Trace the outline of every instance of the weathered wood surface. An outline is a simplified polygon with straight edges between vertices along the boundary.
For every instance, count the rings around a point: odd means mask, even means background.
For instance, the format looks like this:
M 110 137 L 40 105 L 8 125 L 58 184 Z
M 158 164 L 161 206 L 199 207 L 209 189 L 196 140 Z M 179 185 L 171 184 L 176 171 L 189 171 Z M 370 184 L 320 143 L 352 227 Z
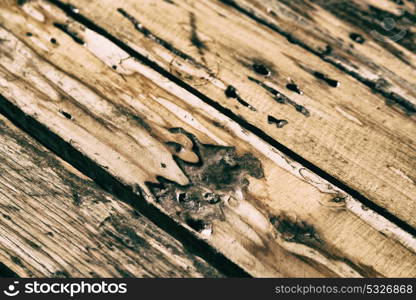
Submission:
M 11 270 L 23 277 L 214 277 L 223 276 L 218 271 L 198 257 L 188 252 L 183 246 L 129 206 L 100 189 L 91 179 L 87 178 L 15 127 L 0 115 L 0 255 L 0 260 Z
M 104 181 L 102 174 L 109 175 L 126 190 L 133 190 L 138 201 L 145 201 L 171 216 L 183 228 L 202 240 L 252 276 L 416 276 L 415 242 L 413 237 L 362 205 L 349 195 L 292 160 L 176 84 L 140 62 L 101 35 L 68 18 L 61 10 L 47 2 L 32 1 L 18 7 L 13 0 L 0 7 L 0 14 L 3 18 L 0 30 L 0 87 L 2 111 L 89 176 L 112 190 L 114 181 Z
M 229 5 L 230 1 L 127 1 L 119 2 L 110 0 L 98 1 L 69 0 L 71 10 L 85 17 L 197 90 L 231 111 L 273 139 L 272 143 L 280 143 L 332 176 L 412 226 L 416 226 L 416 170 L 415 166 L 416 156 L 414 102 L 415 90 L 414 72 L 415 58 L 412 52 L 397 44 L 391 46 L 393 54 L 372 40 L 362 45 L 355 43 L 352 61 L 369 80 L 376 80 L 387 74 L 386 79 L 393 85 L 386 93 L 394 92 L 409 99 L 404 101 L 388 99 L 331 64 L 266 26 L 260 24 Z M 320 35 L 341 43 L 338 37 L 347 35 L 346 25 L 323 10 L 311 10 L 310 14 L 325 14 L 319 20 L 328 31 Z M 302 34 L 302 29 L 296 30 L 307 43 L 315 37 L 309 32 Z M 369 71 L 362 54 L 375 61 L 368 63 L 374 68 Z M 262 1 L 236 1 L 252 6 Z M 285 1 L 292 3 L 302 3 L 307 6 L 308 1 Z M 406 62 L 393 56 L 400 52 Z M 333 45 L 334 51 L 343 53 L 339 46 Z M 380 68 L 384 72 L 374 77 L 371 72 L 378 74 Z M 341 26 L 335 29 L 333 23 Z

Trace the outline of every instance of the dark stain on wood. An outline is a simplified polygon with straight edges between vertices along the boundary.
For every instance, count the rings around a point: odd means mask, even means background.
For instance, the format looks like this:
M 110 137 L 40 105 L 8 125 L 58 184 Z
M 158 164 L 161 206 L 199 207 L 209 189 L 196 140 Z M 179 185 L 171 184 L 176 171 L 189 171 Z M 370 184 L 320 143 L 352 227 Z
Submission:
M 120 274 L 122 278 L 135 278 L 137 277 L 132 274 L 132 273 L 127 270 L 123 269 L 118 266 L 113 264 L 114 269 L 118 272 L 119 276 Z
M 147 185 L 156 199 L 171 215 L 175 215 L 187 223 L 190 227 L 199 232 L 207 229 L 212 230 L 212 221 L 217 219 L 223 220 L 224 216 L 222 210 L 223 202 L 237 191 L 246 191 L 249 184 L 248 175 L 259 179 L 264 177 L 263 168 L 260 161 L 251 154 L 247 153 L 242 155 L 237 155 L 235 147 L 231 147 L 203 144 L 193 135 L 179 128 L 174 128 L 171 132 L 181 133 L 188 137 L 193 143 L 193 150 L 197 155 L 200 160 L 196 163 L 190 163 L 182 160 L 174 155 L 175 161 L 188 178 L 190 183 L 184 186 L 179 185 L 162 177 L 157 177 L 158 183 L 146 182 Z
M 137 114 L 133 114 L 129 116 L 137 123 L 148 132 L 151 133 L 152 131 L 152 129 L 150 125 L 145 121 L 144 117 L 138 116 Z
M 40 250 L 41 248 L 41 246 L 40 246 L 34 242 L 30 240 L 26 239 L 25 238 L 25 242 L 32 248 L 36 250 Z
M 54 272 L 51 274 L 51 278 L 71 278 L 71 277 L 68 272 L 67 272 L 63 270 L 59 270 L 59 271 Z
M 20 267 L 25 268 L 23 264 L 23 263 L 19 257 L 14 256 L 10 256 L 10 258 L 12 262 Z
M 390 96 L 387 100 L 386 98 L 386 103 L 388 106 L 395 105 L 399 106 L 407 115 L 411 116 L 415 114 L 416 114 L 416 105 L 399 95 L 393 92 L 391 93 L 390 94 L 391 98 Z
M 335 248 L 325 244 L 314 227 L 306 222 L 297 218 L 296 216 L 290 216 L 284 213 L 270 218 L 270 221 L 278 234 L 284 241 L 302 244 L 316 250 L 322 255 L 330 260 L 344 263 L 354 271 L 364 277 L 381 277 L 381 274 L 371 267 L 361 264 L 355 263 L 348 258 L 337 255 L 338 250 Z M 302 256 L 304 261 L 320 270 L 325 270 L 325 273 L 334 277 L 333 271 L 332 271 L 322 264 L 307 257 Z
M 173 1 L 171 0 L 162 0 L 165 1 L 167 3 L 175 5 L 177 4 Z
M 322 244 L 323 243 L 320 238 L 313 226 L 304 221 L 298 220 L 293 220 L 286 215 L 282 213 L 281 215 L 272 217 L 270 221 L 284 240 L 291 242 L 299 243 L 314 247 L 318 244 Z
M 254 63 L 252 66 L 253 69 L 257 74 L 265 76 L 269 76 L 271 73 L 268 67 L 261 63 Z
M 251 57 L 245 57 L 239 56 L 234 58 L 243 66 L 248 69 L 252 71 L 254 71 L 255 74 L 267 77 L 274 75 L 278 75 L 278 73 L 275 69 L 273 63 L 262 58 L 255 57 L 249 58 Z
M 257 111 L 257 109 L 251 105 L 243 99 L 242 99 L 237 90 L 234 86 L 230 85 L 229 85 L 225 91 L 225 95 L 227 98 L 231 98 L 235 99 L 242 105 L 248 108 L 253 111 Z
M 80 206 L 82 202 L 80 197 L 77 191 L 73 189 L 72 192 L 73 204 L 74 202 L 75 206 Z
M 337 196 L 333 198 L 332 197 L 331 202 L 338 203 L 345 203 L 346 199 L 347 199 L 346 196 Z
M 2 214 L 2 217 L 7 220 L 10 221 L 13 219 L 8 215 L 6 214 Z
M 79 9 L 75 6 L 73 4 L 67 3 L 66 4 L 67 8 L 73 13 L 77 14 L 79 13 Z
M 200 56 L 203 63 L 203 64 L 207 66 L 207 62 L 204 55 L 205 54 L 205 50 L 208 50 L 208 48 L 204 42 L 199 38 L 196 22 L 196 18 L 194 13 L 190 12 L 190 17 L 191 35 L 190 37 L 191 43 L 198 49 L 198 53 Z
M 122 216 L 116 215 L 111 215 L 105 219 L 101 223 L 98 227 L 102 227 L 106 223 L 110 226 L 103 230 L 104 234 L 112 239 L 120 249 L 127 248 L 134 251 L 140 251 L 144 249 L 148 249 L 152 247 L 146 240 L 137 234 L 135 230 L 131 227 L 128 219 Z M 107 246 L 111 249 L 115 246 L 112 242 L 107 242 Z
M 112 223 L 117 232 L 125 237 L 124 241 L 129 247 L 134 248 L 149 248 L 150 246 L 147 241 L 143 238 L 137 235 L 134 229 L 130 227 L 125 224 L 119 219 L 114 219 L 113 218 Z
M 322 55 L 325 56 L 331 55 L 333 53 L 333 49 L 332 46 L 328 45 L 326 45 L 324 50 L 322 51 Z
M 196 23 L 196 18 L 194 13 L 190 13 L 190 21 L 191 31 L 191 35 L 190 39 L 193 45 L 199 50 L 199 54 L 202 56 L 204 53 L 203 51 L 209 48 L 202 42 L 198 35 Z

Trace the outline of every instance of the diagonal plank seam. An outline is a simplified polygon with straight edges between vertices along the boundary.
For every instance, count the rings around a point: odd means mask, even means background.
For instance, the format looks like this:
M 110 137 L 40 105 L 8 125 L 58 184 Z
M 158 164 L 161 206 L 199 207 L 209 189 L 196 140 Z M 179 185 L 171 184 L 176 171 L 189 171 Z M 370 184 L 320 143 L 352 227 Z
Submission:
M 327 181 L 346 192 L 373 211 L 383 217 L 411 235 L 416 236 L 416 229 L 366 197 L 356 190 L 350 187 L 340 180 L 332 176 L 328 173 L 285 146 L 257 127 L 253 125 L 237 115 L 229 109 L 224 107 L 216 101 L 207 96 L 169 72 L 155 62 L 144 56 L 126 44 L 92 21 L 81 14 L 69 4 L 64 3 L 58 0 L 46 0 L 61 9 L 69 16 L 80 23 L 111 41 L 131 56 L 137 59 L 160 74 L 200 99 L 241 126 L 245 129 L 251 132 L 289 157 L 302 165 Z M 280 30 L 274 25 L 267 22 L 255 16 L 238 6 L 232 6 L 236 9 L 266 26 L 271 26 L 270 28 L 289 39 L 294 39 L 290 34 Z M 299 41 L 295 41 L 301 43 L 297 45 L 302 47 L 325 60 L 327 60 L 314 50 Z M 235 1 L 223 0 L 220 1 L 230 5 Z M 373 83 L 366 79 L 361 79 L 372 85 Z M 343 66 L 335 66 L 339 68 L 345 69 Z M 327 61 L 332 64 L 336 64 L 335 62 Z M 397 100 L 390 99 L 397 102 Z

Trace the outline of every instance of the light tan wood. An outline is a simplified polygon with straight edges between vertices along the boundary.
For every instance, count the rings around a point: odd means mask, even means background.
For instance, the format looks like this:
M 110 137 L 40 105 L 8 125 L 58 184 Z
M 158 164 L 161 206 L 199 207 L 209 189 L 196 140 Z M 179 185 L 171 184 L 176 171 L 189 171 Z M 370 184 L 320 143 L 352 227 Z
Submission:
M 87 1 L 70 0 L 73 9 L 140 53 L 155 62 L 178 78 L 227 108 L 290 149 L 415 228 L 416 170 L 414 163 L 416 156 L 416 147 L 414 137 L 416 130 L 415 116 L 407 115 L 398 105 L 386 105 L 386 99 L 345 73 L 302 48 L 295 45 L 269 28 L 261 25 L 220 1 L 177 1 L 173 4 L 165 1 L 125 1 L 121 3 L 108 0 L 102 1 Z M 408 75 L 406 80 L 393 88 L 398 91 L 402 90 L 409 96 L 414 96 L 413 80 Z M 395 61 L 392 69 L 398 69 L 398 76 L 392 74 L 391 78 L 402 77 L 412 73 L 412 68 Z M 362 46 L 362 53 L 369 47 L 374 54 L 384 49 L 370 41 Z M 315 76 L 313 72 L 319 72 L 322 77 L 338 81 L 341 85 L 336 88 Z M 303 93 L 303 96 L 285 87 L 293 81 Z M 402 49 L 406 54 L 406 58 L 413 66 L 415 58 L 410 52 Z M 232 90 L 226 90 L 230 86 L 235 87 L 239 96 Z M 388 62 L 393 60 L 390 54 L 386 52 Z M 272 93 L 267 87 L 275 88 Z
M 75 149 L 136 193 L 151 205 L 167 213 L 185 228 L 253 276 L 342 276 L 349 277 L 372 276 L 416 276 L 415 239 L 362 205 L 350 196 L 284 155 L 196 97 L 130 56 L 104 37 L 70 19 L 54 6 L 42 1 L 32 1 L 23 8 L 11 3 L 1 6 L 0 13 L 4 17 L 0 33 L 2 41 L 0 45 L 0 92 L 3 96 L 2 109 L 28 130 L 34 132 L 51 147 L 63 140 L 67 142 L 64 148 L 54 147 L 73 164 L 78 157 L 70 157 L 71 149 Z M 79 164 L 79 168 L 97 180 L 102 180 L 86 165 Z M 44 138 L 45 132 L 52 132 L 60 137 Z M 55 24 L 66 24 L 65 29 L 72 37 L 62 31 Z M 27 122 L 27 115 L 37 122 Z M 73 37 L 82 40 L 82 46 Z M 193 164 L 200 160 L 203 166 Z
M 2 116 L 0 116 L 0 212 L 0 261 L 19 276 L 26 277 L 217 277 L 223 275 L 200 258 L 190 253 L 177 241 L 161 230 L 135 210 L 102 190 L 90 179 L 84 176 L 18 129 Z

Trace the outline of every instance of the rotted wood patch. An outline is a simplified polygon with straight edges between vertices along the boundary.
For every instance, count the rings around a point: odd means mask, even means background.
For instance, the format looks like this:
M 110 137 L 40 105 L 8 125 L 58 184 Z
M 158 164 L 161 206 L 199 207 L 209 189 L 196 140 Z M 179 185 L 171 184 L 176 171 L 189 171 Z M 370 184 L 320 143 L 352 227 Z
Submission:
M 162 177 L 158 177 L 159 184 L 147 183 L 149 187 L 156 199 L 170 214 L 178 217 L 195 230 L 205 235 L 210 235 L 212 232 L 212 219 L 224 220 L 225 216 L 222 207 L 224 203 L 232 198 L 239 199 L 243 199 L 249 184 L 247 177 L 250 176 L 259 179 L 264 177 L 263 169 L 260 161 L 250 153 L 242 155 L 237 155 L 235 147 L 230 147 L 206 144 L 202 144 L 194 135 L 179 128 L 173 128 L 170 132 L 181 133 L 187 136 L 193 142 L 192 151 L 196 153 L 199 160 L 195 163 L 189 163 L 174 155 L 175 161 L 187 177 L 190 183 L 186 186 L 182 186 L 167 180 Z

